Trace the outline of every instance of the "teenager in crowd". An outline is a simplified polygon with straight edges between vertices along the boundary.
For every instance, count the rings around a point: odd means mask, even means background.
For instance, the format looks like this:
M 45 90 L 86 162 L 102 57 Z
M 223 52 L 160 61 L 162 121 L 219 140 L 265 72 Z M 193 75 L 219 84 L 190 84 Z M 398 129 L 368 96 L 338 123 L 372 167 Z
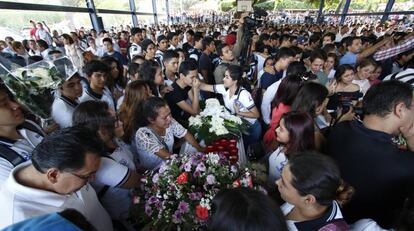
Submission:
M 358 63 L 358 64 L 356 68 L 356 74 L 353 83 L 358 84 L 363 94 L 367 92 L 370 87 L 369 78 L 372 74 L 376 68 L 377 64 L 374 60 L 370 59 L 365 59 Z
M 130 144 L 135 132 L 138 128 L 134 126 L 138 123 L 137 120 L 140 120 L 142 115 L 142 107 L 141 109 L 142 104 L 145 100 L 153 95 L 149 84 L 145 81 L 141 80 L 137 80 L 128 84 L 125 93 L 125 97 L 119 111 L 119 117 L 123 124 L 124 130 L 124 134 L 122 138 L 125 143 Z
M 276 136 L 275 130 L 279 125 L 280 120 L 284 113 L 291 111 L 291 106 L 301 85 L 303 81 L 300 75 L 289 75 L 281 81 L 280 85 L 274 98 L 272 102 L 272 109 L 270 125 L 263 138 L 264 143 L 269 151 L 273 151 L 273 149 L 277 144 L 276 140 Z
M 269 175 L 268 182 L 273 183 L 281 177 L 281 173 L 283 168 L 286 164 L 289 158 L 294 154 L 298 152 L 309 150 L 314 150 L 315 146 L 314 131 L 314 125 L 313 118 L 309 114 L 300 112 L 296 112 L 292 111 L 284 114 L 281 119 L 279 125 L 275 131 L 276 135 L 276 139 L 279 145 L 275 151 L 270 155 L 269 160 Z
M 163 63 L 164 67 L 163 74 L 164 81 L 167 86 L 171 86 L 174 82 L 179 76 L 177 75 L 179 58 L 179 54 L 174 50 L 169 50 L 164 53 L 163 59 Z
M 306 231 L 313 230 L 341 230 L 345 231 L 349 229 L 343 218 L 340 207 L 336 200 L 340 194 L 346 193 L 341 186 L 341 177 L 340 172 L 333 160 L 324 155 L 310 152 L 301 152 L 291 156 L 287 164 L 282 171 L 281 177 L 276 183 L 282 198 L 286 203 L 281 206 L 282 211 L 286 217 L 288 228 L 290 230 Z
M 148 170 L 155 170 L 161 165 L 163 161 L 169 159 L 172 154 L 174 141 L 175 137 L 180 139 L 182 138 L 199 151 L 203 150 L 194 138 L 192 134 L 188 131 L 174 119 L 172 118 L 170 110 L 167 103 L 162 99 L 158 97 L 151 97 L 144 101 L 142 106 L 143 120 L 135 122 L 139 123 L 136 127 L 140 127 L 135 134 L 133 142 L 133 149 L 138 155 L 140 168 L 141 167 Z
M 142 80 L 147 81 L 150 86 L 153 95 L 156 96 L 160 97 L 164 95 L 168 88 L 162 88 L 164 85 L 164 80 L 162 76 L 162 73 L 160 65 L 155 61 L 151 60 L 147 60 L 140 66 L 139 75 L 141 76 Z
M 79 99 L 80 102 L 83 102 L 91 100 L 100 101 L 105 101 L 109 106 L 113 110 L 115 110 L 115 102 L 113 96 L 111 92 L 106 85 L 107 80 L 107 76 L 111 70 L 106 64 L 101 61 L 93 60 L 85 66 L 84 71 L 88 80 L 89 84 L 86 89 L 85 88 L 82 95 Z
M 52 105 L 52 117 L 54 121 L 58 124 L 60 128 L 64 128 L 72 126 L 72 116 L 76 106 L 79 104 L 78 97 L 82 96 L 83 90 L 81 82 L 81 78 L 77 72 L 74 75 L 65 80 L 65 82 L 58 88 L 58 96 L 56 96 Z

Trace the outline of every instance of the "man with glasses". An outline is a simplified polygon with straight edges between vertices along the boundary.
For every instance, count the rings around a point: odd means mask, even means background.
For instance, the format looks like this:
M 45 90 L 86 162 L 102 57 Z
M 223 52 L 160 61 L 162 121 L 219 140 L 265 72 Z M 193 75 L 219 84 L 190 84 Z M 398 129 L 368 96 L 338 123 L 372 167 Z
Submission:
M 101 156 L 104 152 L 103 146 L 96 135 L 84 129 L 76 127 L 61 130 L 61 131 L 47 137 L 35 148 L 32 154 L 32 162 L 26 162 L 18 166 L 14 169 L 5 183 L 0 189 L 0 203 L 3 207 L 0 211 L 0 229 L 20 221 L 37 216 L 55 212 L 59 212 L 69 208 L 75 209 L 84 215 L 91 224 L 98 230 L 112 230 L 112 223 L 108 214 L 99 202 L 95 191 L 88 182 L 93 181 L 101 163 Z

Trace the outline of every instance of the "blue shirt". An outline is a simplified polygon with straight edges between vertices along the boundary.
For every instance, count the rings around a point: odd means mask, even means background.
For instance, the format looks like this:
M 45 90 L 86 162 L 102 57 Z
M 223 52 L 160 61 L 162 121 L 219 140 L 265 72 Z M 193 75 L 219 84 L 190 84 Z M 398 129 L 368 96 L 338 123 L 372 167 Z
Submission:
M 353 66 L 355 66 L 355 65 L 357 61 L 357 54 L 355 54 L 351 52 L 348 51 L 340 60 L 339 65 L 345 64 L 349 64 Z
M 114 52 L 113 54 L 108 54 L 106 51 L 103 56 L 103 57 L 108 56 L 115 58 L 121 65 L 127 65 L 127 61 L 124 56 L 122 56 L 119 52 L 115 51 Z
M 269 86 L 281 79 L 283 76 L 283 71 L 279 71 L 281 72 L 276 72 L 275 74 L 267 73 L 269 72 L 264 72 L 261 78 L 260 84 L 261 88 L 266 90 Z

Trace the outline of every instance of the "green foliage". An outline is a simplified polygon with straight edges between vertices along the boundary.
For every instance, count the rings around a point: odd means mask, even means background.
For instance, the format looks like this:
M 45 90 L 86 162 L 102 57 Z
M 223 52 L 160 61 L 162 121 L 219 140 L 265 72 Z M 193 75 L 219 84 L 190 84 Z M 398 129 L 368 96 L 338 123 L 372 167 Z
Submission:
M 277 0 L 276 3 L 275 9 L 310 9 L 315 8 L 310 3 L 302 1 L 298 1 L 284 0 L 281 1 Z
M 218 4 L 220 4 L 220 8 L 222 11 L 226 12 L 236 7 L 237 6 L 236 1 L 232 0 L 228 1 L 222 1 Z
M 256 4 L 254 6 L 261 9 L 268 10 L 273 10 L 275 7 L 275 1 L 271 0 L 271 1 L 264 2 Z

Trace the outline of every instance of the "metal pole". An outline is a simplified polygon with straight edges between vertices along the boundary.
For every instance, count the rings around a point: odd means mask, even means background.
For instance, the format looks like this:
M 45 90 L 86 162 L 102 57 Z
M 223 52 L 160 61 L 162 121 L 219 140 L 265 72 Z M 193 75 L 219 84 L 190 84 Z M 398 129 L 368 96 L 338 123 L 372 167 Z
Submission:
M 343 10 L 342 13 L 340 24 L 341 25 L 343 25 L 345 21 L 346 15 L 348 12 L 348 11 L 350 4 L 351 0 L 346 0 L 346 2 Z
M 135 0 L 129 0 L 130 9 L 132 18 L 133 27 L 138 27 L 138 20 L 136 15 L 136 11 Z
M 156 0 L 152 0 L 153 11 L 154 19 L 154 24 L 157 25 L 158 25 L 157 11 L 156 4 Z
M 84 0 L 86 1 L 86 5 L 88 9 L 89 13 L 93 28 L 99 33 L 101 30 L 100 26 L 99 25 L 98 17 L 96 11 L 95 5 L 93 0 Z
M 170 23 L 170 16 L 169 1 L 167 0 L 165 0 L 166 4 L 166 7 L 167 21 L 168 26 Z
M 317 19 L 317 23 L 322 23 L 323 21 L 322 14 L 324 6 L 324 2 L 325 2 L 324 0 L 320 0 L 319 10 Z
M 383 23 L 387 20 L 389 16 L 389 11 L 390 13 L 394 4 L 395 0 L 388 0 L 384 13 L 385 13 L 382 18 L 381 21 L 381 23 Z

